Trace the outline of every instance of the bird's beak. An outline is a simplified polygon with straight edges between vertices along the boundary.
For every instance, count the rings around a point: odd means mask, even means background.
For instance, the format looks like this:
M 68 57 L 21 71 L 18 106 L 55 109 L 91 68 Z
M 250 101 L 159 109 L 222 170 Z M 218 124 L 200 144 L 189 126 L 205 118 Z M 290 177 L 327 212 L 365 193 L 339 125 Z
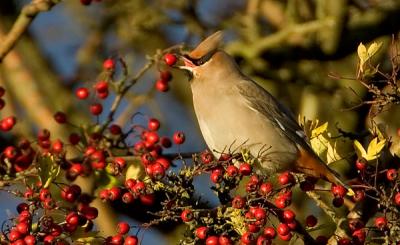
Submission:
M 180 56 L 180 58 L 183 62 L 184 65 L 178 66 L 179 69 L 188 70 L 186 71 L 192 72 L 194 67 L 196 67 L 196 65 L 189 59 L 184 56 Z

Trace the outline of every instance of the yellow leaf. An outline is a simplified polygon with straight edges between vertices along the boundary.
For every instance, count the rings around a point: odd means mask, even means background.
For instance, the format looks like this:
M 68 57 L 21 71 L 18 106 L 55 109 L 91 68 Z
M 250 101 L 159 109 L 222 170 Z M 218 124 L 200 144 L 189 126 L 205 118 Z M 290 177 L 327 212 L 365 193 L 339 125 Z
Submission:
M 326 160 L 326 153 L 329 142 L 329 141 L 322 135 L 319 136 L 314 138 L 310 140 L 311 146 L 314 151 L 322 160 Z
M 373 42 L 368 48 L 367 55 L 369 60 L 369 58 L 370 58 L 378 52 L 382 45 L 382 42 L 376 43 L 377 42 Z
M 337 146 L 336 142 L 332 142 L 328 144 L 327 151 L 327 164 L 338 161 L 338 160 L 342 159 L 341 155 L 339 154 L 337 150 L 338 146 Z
M 383 140 L 378 142 L 378 138 L 376 136 L 370 143 L 368 147 L 367 154 L 367 155 L 365 158 L 369 161 L 373 160 L 379 157 L 380 153 L 384 147 L 385 146 L 386 140 Z
M 356 151 L 356 153 L 359 159 L 360 158 L 365 158 L 367 157 L 367 153 L 365 149 L 363 147 L 359 141 L 355 140 L 354 139 L 353 145 L 354 143 L 354 147 Z
M 364 44 L 363 46 L 363 43 L 360 43 L 357 50 L 358 56 L 360 60 L 360 70 L 363 71 L 363 67 L 365 62 L 368 58 L 368 53 L 366 48 Z
M 143 165 L 137 161 L 135 161 L 131 163 L 128 168 L 125 177 L 126 175 L 126 179 L 132 178 L 135 179 L 142 179 L 145 175 L 145 171 Z
M 318 127 L 312 130 L 311 138 L 317 137 L 318 136 L 322 134 L 327 131 L 328 126 L 328 122 L 325 122 L 325 123 Z

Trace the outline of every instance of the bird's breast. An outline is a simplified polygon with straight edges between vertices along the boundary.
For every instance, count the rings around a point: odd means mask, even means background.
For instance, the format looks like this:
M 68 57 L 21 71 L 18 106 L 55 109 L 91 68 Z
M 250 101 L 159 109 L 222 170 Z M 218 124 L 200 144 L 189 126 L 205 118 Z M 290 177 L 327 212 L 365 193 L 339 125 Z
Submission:
M 202 134 L 207 144 L 210 149 L 218 152 L 225 152 L 237 150 L 241 148 L 248 148 L 254 157 L 262 153 L 265 154 L 263 167 L 274 171 L 278 171 L 284 169 L 288 169 L 295 160 L 297 155 L 297 146 L 281 133 L 279 129 L 274 128 L 273 124 L 267 120 L 265 116 L 250 107 L 245 98 L 233 87 L 222 91 L 217 89 L 207 90 L 192 89 L 193 93 L 193 102 L 195 111 Z

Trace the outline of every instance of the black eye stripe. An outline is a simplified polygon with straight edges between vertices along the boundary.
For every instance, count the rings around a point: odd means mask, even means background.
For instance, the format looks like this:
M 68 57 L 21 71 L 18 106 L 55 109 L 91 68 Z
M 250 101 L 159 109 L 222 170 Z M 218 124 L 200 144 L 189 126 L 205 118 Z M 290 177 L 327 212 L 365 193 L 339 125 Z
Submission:
M 198 59 L 194 59 L 190 57 L 187 55 L 184 56 L 191 61 L 197 66 L 199 66 L 205 63 L 210 60 L 210 59 L 213 55 L 215 52 L 216 51 L 212 51 L 210 52 Z

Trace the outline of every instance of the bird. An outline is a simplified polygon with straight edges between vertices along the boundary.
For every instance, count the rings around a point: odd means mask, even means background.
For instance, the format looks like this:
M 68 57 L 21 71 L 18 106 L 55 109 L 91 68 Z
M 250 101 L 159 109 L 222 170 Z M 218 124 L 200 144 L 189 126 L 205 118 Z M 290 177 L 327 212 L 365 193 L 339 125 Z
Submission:
M 243 74 L 232 56 L 231 56 L 221 48 L 223 32 L 218 30 L 199 44 L 194 49 L 178 56 L 181 64 L 178 68 L 187 71 L 193 98 L 193 106 L 202 135 L 209 149 L 215 152 L 222 152 L 227 149 L 247 149 L 253 157 L 257 157 L 259 164 L 262 173 L 269 174 L 279 173 L 287 171 L 302 173 L 313 177 L 320 178 L 337 185 L 347 186 L 340 178 L 338 174 L 324 163 L 311 148 L 309 140 L 289 109 L 282 104 L 270 93 L 250 78 Z

